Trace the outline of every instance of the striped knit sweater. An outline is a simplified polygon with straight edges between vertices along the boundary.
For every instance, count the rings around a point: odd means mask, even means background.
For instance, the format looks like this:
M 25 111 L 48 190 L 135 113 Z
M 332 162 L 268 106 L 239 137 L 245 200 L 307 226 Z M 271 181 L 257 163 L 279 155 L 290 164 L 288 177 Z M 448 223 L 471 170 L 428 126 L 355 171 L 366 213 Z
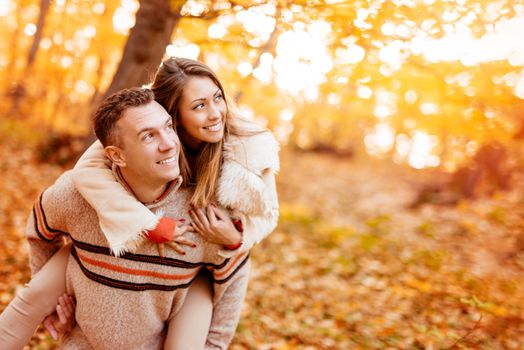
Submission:
M 166 249 L 166 257 L 160 258 L 153 243 L 145 241 L 133 252 L 126 252 L 118 258 L 111 254 L 109 244 L 100 230 L 96 213 L 76 190 L 72 182 L 70 172 L 66 172 L 37 199 L 28 223 L 27 232 L 31 252 L 31 267 L 34 274 L 69 238 L 73 243 L 72 252 L 68 263 L 66 276 L 67 292 L 74 295 L 77 301 L 75 317 L 78 324 L 64 341 L 63 349 L 162 349 L 165 333 L 165 322 L 171 319 L 181 307 L 187 292 L 187 288 L 202 267 L 211 270 L 214 280 L 214 314 L 210 333 L 206 345 L 206 349 L 226 349 L 233 336 L 247 287 L 250 261 L 248 252 L 229 258 L 224 258 L 219 254 L 221 247 L 206 241 L 198 234 L 188 233 L 187 237 L 198 245 L 188 250 L 186 255 L 181 255 L 170 249 Z M 154 213 L 162 211 L 163 215 L 175 219 L 184 218 L 189 221 L 187 211 L 191 190 L 178 188 L 180 181 L 176 179 L 158 200 L 148 206 Z

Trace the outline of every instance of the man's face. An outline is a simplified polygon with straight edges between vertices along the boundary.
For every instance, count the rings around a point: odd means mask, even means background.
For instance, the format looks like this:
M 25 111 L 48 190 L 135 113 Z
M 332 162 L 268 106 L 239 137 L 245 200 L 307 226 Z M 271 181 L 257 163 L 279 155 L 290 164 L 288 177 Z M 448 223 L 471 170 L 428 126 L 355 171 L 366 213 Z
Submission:
M 125 111 L 123 116 L 116 124 L 123 161 L 121 168 L 125 168 L 126 178 L 130 176 L 136 181 L 155 186 L 161 186 L 179 176 L 179 160 L 180 142 L 174 130 L 171 116 L 155 100 L 145 105 L 130 108 Z

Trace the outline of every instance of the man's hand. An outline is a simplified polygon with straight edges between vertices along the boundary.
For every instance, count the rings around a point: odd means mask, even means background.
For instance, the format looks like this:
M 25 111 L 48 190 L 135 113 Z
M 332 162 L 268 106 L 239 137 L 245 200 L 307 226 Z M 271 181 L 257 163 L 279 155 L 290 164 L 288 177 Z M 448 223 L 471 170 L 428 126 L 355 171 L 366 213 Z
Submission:
M 242 240 L 242 235 L 235 227 L 232 221 L 227 213 L 213 205 L 208 205 L 207 208 L 193 208 L 190 212 L 193 228 L 207 240 L 213 243 L 228 246 L 239 244 Z
M 44 326 L 50 334 L 54 340 L 57 340 L 72 330 L 75 325 L 75 320 L 74 316 L 75 310 L 75 302 L 73 298 L 67 294 L 63 294 L 63 295 L 59 297 L 55 312 L 49 315 L 45 318 L 43 322 Z

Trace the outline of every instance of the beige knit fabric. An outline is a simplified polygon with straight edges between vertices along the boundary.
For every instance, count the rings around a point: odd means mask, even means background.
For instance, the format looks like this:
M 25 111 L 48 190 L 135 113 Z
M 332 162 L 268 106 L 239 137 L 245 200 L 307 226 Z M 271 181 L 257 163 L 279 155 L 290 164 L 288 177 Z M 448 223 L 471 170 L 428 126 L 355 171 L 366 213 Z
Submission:
M 187 255 L 181 255 L 168 248 L 164 259 L 159 257 L 155 245 L 146 240 L 131 253 L 126 253 L 118 258 L 111 254 L 108 242 L 100 230 L 96 213 L 73 186 L 70 171 L 61 176 L 56 183 L 44 192 L 36 202 L 28 223 L 27 231 L 31 252 L 31 267 L 34 274 L 64 242 L 64 236 L 73 240 L 72 254 L 69 258 L 66 277 L 67 291 L 77 298 L 76 314 L 77 326 L 64 342 L 63 349 L 162 349 L 165 333 L 165 324 L 180 308 L 187 292 L 187 287 L 201 268 L 208 268 L 214 274 L 214 323 L 206 344 L 207 349 L 226 349 L 234 333 L 246 289 L 249 271 L 249 256 L 246 252 L 228 260 L 219 255 L 220 247 L 204 240 L 197 234 L 190 233 L 186 236 L 197 244 L 197 248 L 187 250 Z M 190 190 L 171 187 L 170 192 L 159 201 L 147 207 L 154 212 L 162 210 L 165 217 L 190 219 L 187 213 Z

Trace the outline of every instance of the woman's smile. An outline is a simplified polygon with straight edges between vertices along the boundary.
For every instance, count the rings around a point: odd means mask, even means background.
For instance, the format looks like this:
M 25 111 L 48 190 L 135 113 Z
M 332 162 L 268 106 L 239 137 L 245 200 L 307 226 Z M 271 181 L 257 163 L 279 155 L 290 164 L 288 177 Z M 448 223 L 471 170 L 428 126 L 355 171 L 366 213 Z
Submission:
M 204 129 L 205 129 L 212 132 L 216 132 L 221 131 L 222 127 L 222 121 L 220 121 L 216 123 L 209 126 L 204 127 Z

